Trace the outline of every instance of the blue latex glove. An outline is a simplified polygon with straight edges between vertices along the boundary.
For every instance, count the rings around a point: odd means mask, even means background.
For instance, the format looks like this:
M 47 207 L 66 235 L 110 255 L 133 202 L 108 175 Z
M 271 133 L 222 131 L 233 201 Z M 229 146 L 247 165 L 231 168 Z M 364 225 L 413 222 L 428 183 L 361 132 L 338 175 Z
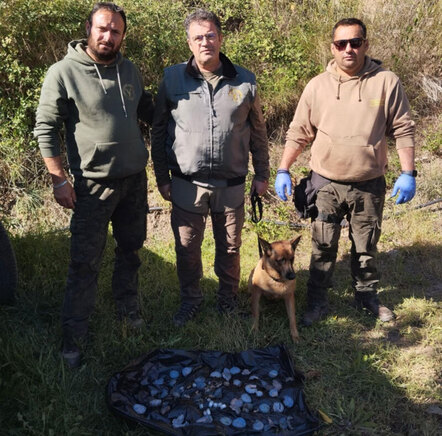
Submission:
M 416 184 L 415 177 L 405 174 L 401 174 L 394 184 L 393 191 L 391 197 L 395 197 L 399 190 L 399 195 L 396 201 L 396 204 L 401 204 L 410 201 L 414 197 L 416 189 Z
M 275 190 L 280 199 L 284 201 L 288 201 L 287 200 L 286 192 L 289 197 L 292 195 L 292 183 L 291 179 L 290 174 L 287 170 L 278 170 L 275 182 Z

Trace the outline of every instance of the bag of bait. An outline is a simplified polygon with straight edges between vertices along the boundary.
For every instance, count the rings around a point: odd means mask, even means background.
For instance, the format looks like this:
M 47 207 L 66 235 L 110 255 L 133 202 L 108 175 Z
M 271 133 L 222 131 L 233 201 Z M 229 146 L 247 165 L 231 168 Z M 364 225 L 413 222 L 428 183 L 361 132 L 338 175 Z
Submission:
M 193 351 L 174 349 L 159 349 L 137 359 L 112 376 L 107 385 L 106 400 L 109 408 L 116 415 L 169 435 L 247 435 L 251 434 L 310 435 L 320 428 L 322 422 L 306 406 L 303 390 L 303 375 L 295 369 L 287 349 L 282 345 L 233 353 L 217 351 Z

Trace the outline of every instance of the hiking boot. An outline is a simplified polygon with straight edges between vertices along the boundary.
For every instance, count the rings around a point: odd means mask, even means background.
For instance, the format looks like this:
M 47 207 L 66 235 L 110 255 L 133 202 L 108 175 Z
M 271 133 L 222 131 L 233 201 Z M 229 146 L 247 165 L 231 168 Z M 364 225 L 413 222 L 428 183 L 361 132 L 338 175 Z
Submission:
M 173 324 L 177 327 L 181 327 L 185 325 L 189 321 L 194 318 L 199 311 L 201 303 L 196 304 L 186 303 L 182 303 L 177 313 L 173 317 Z
M 377 317 L 380 321 L 385 322 L 389 322 L 396 318 L 394 312 L 385 306 L 382 305 L 379 300 L 376 291 L 363 292 L 355 292 L 355 307 L 360 310 L 364 309 L 372 314 Z
M 82 357 L 80 350 L 76 344 L 71 340 L 64 340 L 63 348 L 62 352 L 62 356 L 67 366 L 72 369 L 77 368 L 81 365 L 81 361 Z
M 141 315 L 139 311 L 132 311 L 134 312 L 129 312 L 126 318 L 127 325 L 131 328 L 136 330 L 140 330 L 146 326 L 146 324 Z
M 230 314 L 236 310 L 237 306 L 237 300 L 236 298 L 232 298 L 228 299 L 222 298 L 224 299 L 218 299 L 217 306 L 217 311 L 221 314 Z
M 328 302 L 317 303 L 309 304 L 303 316 L 302 321 L 303 326 L 309 326 L 325 317 L 328 313 Z
M 128 328 L 135 330 L 140 330 L 146 326 L 146 323 L 142 317 L 139 310 L 135 310 L 128 312 L 124 310 L 117 311 L 117 318 L 121 323 L 125 323 Z

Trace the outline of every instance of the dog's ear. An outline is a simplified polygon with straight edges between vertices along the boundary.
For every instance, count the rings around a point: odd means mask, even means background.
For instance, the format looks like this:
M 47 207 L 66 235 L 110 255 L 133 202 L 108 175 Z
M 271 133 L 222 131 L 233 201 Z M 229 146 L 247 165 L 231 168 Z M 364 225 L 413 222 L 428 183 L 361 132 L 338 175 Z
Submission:
M 258 237 L 259 243 L 264 253 L 268 256 L 272 255 L 271 254 L 272 249 L 270 244 L 262 238 Z
M 292 239 L 290 242 L 291 245 L 293 250 L 294 252 L 301 238 L 301 235 L 297 237 Z

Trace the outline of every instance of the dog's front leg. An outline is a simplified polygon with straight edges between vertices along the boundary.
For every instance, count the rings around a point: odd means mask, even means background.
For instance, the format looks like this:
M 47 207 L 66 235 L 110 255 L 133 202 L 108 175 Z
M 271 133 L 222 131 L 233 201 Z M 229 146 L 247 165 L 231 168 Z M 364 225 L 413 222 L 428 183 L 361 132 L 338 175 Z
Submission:
M 293 292 L 288 295 L 286 295 L 284 299 L 286 307 L 287 314 L 289 319 L 291 336 L 294 342 L 298 342 L 299 340 L 299 336 L 297 328 L 295 310 L 295 299 L 294 294 Z
M 261 289 L 255 286 L 253 286 L 251 292 L 251 306 L 253 321 L 252 329 L 257 332 L 259 328 L 259 308 L 261 293 Z

